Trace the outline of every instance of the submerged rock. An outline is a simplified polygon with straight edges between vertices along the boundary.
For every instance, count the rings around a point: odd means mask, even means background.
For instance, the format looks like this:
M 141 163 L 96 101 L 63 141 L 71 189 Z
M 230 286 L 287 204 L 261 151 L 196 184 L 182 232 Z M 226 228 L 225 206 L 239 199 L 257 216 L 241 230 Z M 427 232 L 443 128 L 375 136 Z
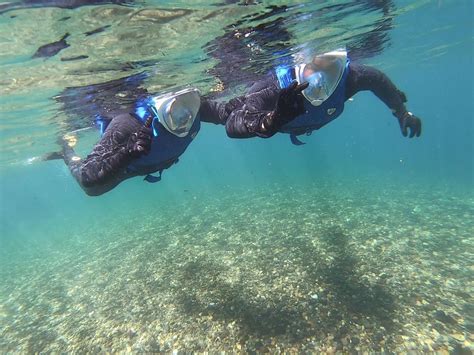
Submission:
M 443 311 L 441 310 L 439 310 L 434 313 L 435 320 L 436 319 L 441 322 L 446 324 L 450 324 L 454 325 L 458 323 L 451 315 L 447 314 Z

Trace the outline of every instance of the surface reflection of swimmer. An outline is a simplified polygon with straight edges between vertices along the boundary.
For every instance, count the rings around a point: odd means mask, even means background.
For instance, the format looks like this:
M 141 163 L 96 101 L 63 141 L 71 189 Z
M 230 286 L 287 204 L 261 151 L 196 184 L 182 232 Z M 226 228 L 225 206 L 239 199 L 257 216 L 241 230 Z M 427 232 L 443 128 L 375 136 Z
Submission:
M 297 145 L 303 144 L 296 136 L 303 134 L 307 134 L 322 127 L 336 118 L 341 114 L 344 108 L 344 102 L 360 91 L 368 90 L 372 92 L 391 109 L 393 114 L 398 120 L 403 136 L 419 137 L 421 133 L 421 120 L 407 110 L 405 106 L 406 98 L 405 94 L 399 90 L 385 74 L 374 68 L 363 65 L 351 63 L 344 49 L 314 56 L 305 63 L 288 66 L 279 66 L 264 79 L 256 82 L 244 96 L 231 100 L 234 108 L 226 120 L 226 129 L 229 136 L 235 138 L 247 138 L 257 136 L 267 138 L 278 132 L 290 134 L 292 142 Z M 280 112 L 285 112 L 286 118 L 275 119 L 278 98 L 282 90 L 296 88 L 297 82 L 310 84 L 304 91 L 285 103 L 287 107 Z
M 67 107 L 70 114 L 77 114 L 82 117 L 95 117 L 95 121 L 101 132 L 101 138 L 86 158 L 81 159 L 74 150 L 74 141 L 69 134 L 62 141 L 62 152 L 49 154 L 44 160 L 63 159 L 74 177 L 86 193 L 93 196 L 100 195 L 110 190 L 126 179 L 140 175 L 150 182 L 160 181 L 162 172 L 177 162 L 199 131 L 201 121 L 217 124 L 225 124 L 225 120 L 233 108 L 232 104 L 220 104 L 201 97 L 197 89 L 190 88 L 157 96 L 149 95 L 138 85 L 144 78 L 139 75 L 93 86 L 67 89 L 57 100 Z M 284 89 L 279 96 L 278 102 L 286 100 L 288 95 L 296 95 L 302 88 Z M 275 115 L 274 120 L 284 119 L 286 115 Z M 70 126 L 76 129 L 85 125 L 77 124 Z M 158 176 L 149 175 L 157 172 Z
M 34 8 L 45 8 L 49 7 L 67 9 L 75 9 L 84 6 L 106 5 L 110 4 L 126 6 L 133 4 L 133 0 L 22 0 L 24 1 L 7 2 L 0 4 L 0 14 L 10 11 L 27 9 Z

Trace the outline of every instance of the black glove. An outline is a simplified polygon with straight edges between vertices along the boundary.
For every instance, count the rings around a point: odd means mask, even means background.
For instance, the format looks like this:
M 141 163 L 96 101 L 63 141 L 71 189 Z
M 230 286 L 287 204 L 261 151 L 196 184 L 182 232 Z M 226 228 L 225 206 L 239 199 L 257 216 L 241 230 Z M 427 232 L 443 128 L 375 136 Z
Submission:
M 409 138 L 413 138 L 414 136 L 419 137 L 421 134 L 422 124 L 420 118 L 414 115 L 410 112 L 405 112 L 404 114 L 398 117 L 397 117 L 399 122 L 402 134 L 406 138 L 408 134 L 408 128 L 410 129 L 410 133 Z
M 143 155 L 147 155 L 150 152 L 152 139 L 152 129 L 146 125 L 143 126 L 136 132 L 131 135 L 127 143 L 127 149 L 129 154 L 134 158 L 138 158 Z
M 291 83 L 289 87 L 282 89 L 279 94 L 275 109 L 264 117 L 262 124 L 263 131 L 272 131 L 276 132 L 280 127 L 296 118 L 298 116 L 304 113 L 304 98 L 301 92 L 308 87 L 309 83 L 306 82 L 298 85 L 296 80 Z

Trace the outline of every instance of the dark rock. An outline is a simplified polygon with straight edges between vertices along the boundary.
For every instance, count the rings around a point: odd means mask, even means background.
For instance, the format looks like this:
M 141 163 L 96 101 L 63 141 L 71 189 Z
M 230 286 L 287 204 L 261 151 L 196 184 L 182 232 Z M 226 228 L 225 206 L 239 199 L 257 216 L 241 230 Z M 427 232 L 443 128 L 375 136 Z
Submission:
M 349 329 L 347 325 L 343 325 L 337 330 L 336 337 L 337 338 L 341 338 L 345 336 L 348 333 Z
M 474 314 L 474 303 L 465 303 L 467 304 L 463 305 L 463 311 L 467 313 L 468 314 Z
M 383 333 L 376 333 L 373 339 L 374 339 L 374 342 L 379 343 L 384 340 L 384 336 Z
M 443 333 L 445 330 L 445 325 L 442 323 L 438 322 L 434 322 L 432 325 L 432 327 L 440 333 Z
M 264 345 L 262 341 L 258 340 L 257 340 L 254 345 L 256 350 L 259 351 L 260 351 L 261 347 L 262 349 Z
M 453 317 L 441 310 L 439 310 L 434 313 L 434 318 L 441 322 L 446 324 L 450 324 L 454 325 L 458 323 Z
M 468 348 L 457 342 L 456 343 L 453 347 L 453 351 L 450 353 L 453 355 L 471 355 L 473 354 L 471 350 L 471 349 Z
M 474 333 L 474 322 L 468 321 L 466 321 L 464 325 L 464 328 L 471 333 Z
M 153 352 L 160 352 L 161 350 L 159 343 L 154 339 L 153 339 L 149 342 L 148 347 L 148 351 Z
M 462 291 L 455 291 L 454 293 L 458 296 L 466 300 L 470 300 L 471 299 L 471 295 L 469 293 Z
M 449 307 L 454 307 L 457 305 L 454 302 L 448 299 L 445 299 L 441 300 L 441 303 Z

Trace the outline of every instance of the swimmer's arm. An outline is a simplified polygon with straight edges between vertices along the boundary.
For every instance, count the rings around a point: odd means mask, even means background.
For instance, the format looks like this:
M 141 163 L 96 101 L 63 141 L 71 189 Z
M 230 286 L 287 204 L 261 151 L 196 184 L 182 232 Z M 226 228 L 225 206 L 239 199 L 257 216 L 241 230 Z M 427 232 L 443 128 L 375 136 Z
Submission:
M 117 117 L 111 122 L 102 138 L 95 146 L 90 154 L 84 159 L 80 159 L 75 153 L 73 149 L 66 144 L 63 145 L 63 152 L 64 160 L 74 177 L 81 187 L 88 195 L 95 196 L 100 195 L 110 190 L 129 176 L 125 168 L 136 158 L 142 154 L 135 150 L 138 136 L 135 132 L 139 132 L 143 128 L 138 121 L 129 115 L 122 115 Z
M 126 177 L 125 168 L 131 161 L 123 149 L 123 147 L 117 147 L 111 150 L 107 149 L 101 140 L 94 148 L 92 152 L 84 159 L 79 158 L 71 147 L 64 145 L 63 150 L 64 160 L 71 173 L 81 187 L 88 195 L 93 196 L 100 195 L 110 190 L 123 180 Z
M 244 106 L 253 112 L 258 111 L 265 112 L 265 114 L 273 109 L 278 95 L 274 77 L 269 77 L 262 80 L 257 81 L 244 95 L 233 98 L 227 102 L 223 101 L 219 102 L 203 97 L 201 103 L 200 111 L 199 112 L 201 121 L 211 123 L 225 125 L 228 135 L 233 138 L 247 138 L 259 135 L 252 132 L 249 132 L 245 125 L 245 121 L 254 120 L 256 117 L 245 117 L 242 110 Z
M 225 103 L 214 101 L 206 98 L 202 98 L 199 114 L 200 120 L 203 122 L 225 125 L 226 120 L 227 118 L 226 107 Z
M 269 138 L 279 131 L 282 126 L 304 113 L 304 100 L 301 92 L 309 85 L 307 83 L 299 84 L 295 80 L 288 88 L 280 89 L 275 85 L 271 85 L 257 92 L 246 95 L 243 105 L 234 109 L 230 113 L 226 122 L 226 130 L 229 137 L 234 138 L 248 138 L 257 136 L 263 138 Z
M 404 103 L 407 101 L 405 94 L 397 88 L 393 82 L 382 72 L 377 69 L 368 66 L 351 63 L 349 66 L 349 71 L 346 84 L 346 90 L 345 94 L 346 100 L 350 98 L 360 91 L 364 91 L 368 90 L 373 92 L 385 105 L 391 109 L 393 114 L 397 117 L 403 116 L 407 111 Z
M 227 135 L 231 138 L 250 138 L 255 137 L 268 138 L 274 135 L 277 131 L 265 129 L 263 122 L 265 119 L 271 116 L 273 109 L 278 98 L 278 88 L 271 86 L 256 92 L 252 92 L 246 95 L 232 99 L 226 105 L 227 110 L 226 129 Z
M 370 90 L 391 109 L 393 114 L 397 119 L 403 136 L 411 138 L 415 137 L 420 137 L 422 130 L 422 122 L 420 118 L 407 111 L 405 104 L 407 100 L 405 94 L 397 88 L 385 74 L 376 69 L 362 65 L 350 64 L 348 78 L 346 84 L 346 100 L 359 91 L 366 90 Z
M 258 124 L 261 115 L 255 113 L 249 114 L 245 112 L 246 108 L 245 104 L 246 96 L 241 96 L 233 99 L 228 102 L 220 102 L 204 99 L 200 108 L 199 115 L 202 122 L 204 122 L 225 125 L 228 136 L 232 138 L 248 138 L 258 136 L 246 127 L 247 125 Z

